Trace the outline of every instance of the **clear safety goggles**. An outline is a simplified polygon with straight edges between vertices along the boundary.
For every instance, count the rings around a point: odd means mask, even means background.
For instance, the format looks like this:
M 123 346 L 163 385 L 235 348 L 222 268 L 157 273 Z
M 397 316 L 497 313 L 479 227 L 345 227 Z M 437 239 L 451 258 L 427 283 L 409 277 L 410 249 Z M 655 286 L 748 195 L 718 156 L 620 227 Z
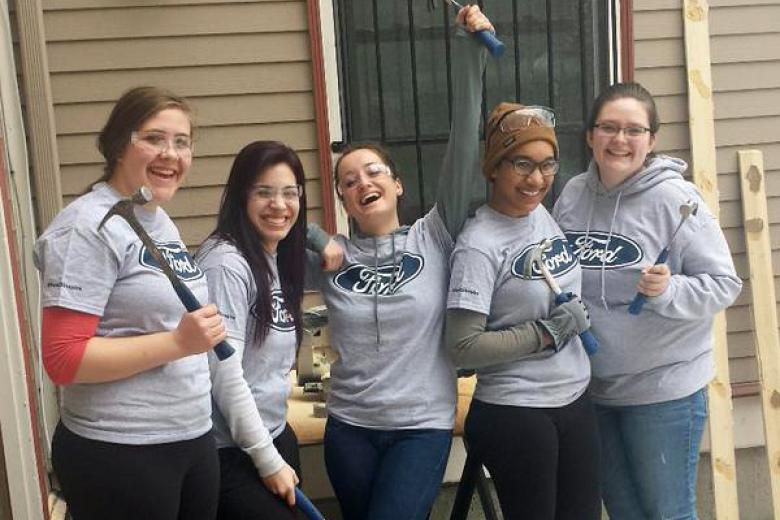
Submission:
M 552 109 L 542 106 L 535 105 L 533 106 L 526 106 L 509 112 L 503 115 L 494 127 L 505 134 L 509 134 L 515 131 L 535 126 L 543 126 L 555 129 L 555 115 Z

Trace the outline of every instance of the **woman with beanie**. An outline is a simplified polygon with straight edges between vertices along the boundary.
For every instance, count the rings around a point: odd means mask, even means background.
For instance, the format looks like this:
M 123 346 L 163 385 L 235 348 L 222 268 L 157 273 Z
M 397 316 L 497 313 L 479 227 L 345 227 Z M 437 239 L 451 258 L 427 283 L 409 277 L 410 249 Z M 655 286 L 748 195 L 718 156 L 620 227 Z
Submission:
M 591 367 L 578 335 L 590 325 L 586 309 L 576 296 L 556 307 L 553 293 L 538 269 L 525 276 L 526 261 L 542 241 L 551 241 L 552 246 L 541 258 L 564 292 L 580 293 L 581 271 L 567 240 L 541 202 L 551 186 L 559 167 L 554 115 L 549 108 L 500 103 L 491 113 L 485 130 L 486 150 L 483 173 L 493 187 L 488 203 L 478 209 L 475 217 L 464 226 L 451 260 L 452 270 L 448 300 L 446 342 L 457 367 L 477 370 L 477 385 L 464 429 L 469 449 L 490 471 L 505 518 L 529 520 L 598 520 L 601 513 L 598 479 L 598 439 L 594 413 L 586 391 Z
M 600 352 L 592 358 L 592 390 L 601 436 L 603 498 L 611 520 L 696 519 L 696 479 L 699 447 L 706 416 L 706 385 L 714 374 L 711 331 L 713 316 L 736 300 L 741 288 L 724 235 L 693 184 L 682 178 L 687 166 L 683 160 L 652 153 L 660 123 L 654 100 L 648 91 L 634 82 L 610 86 L 594 101 L 585 136 L 594 156 L 587 171 L 569 181 L 555 205 L 554 215 L 571 243 L 583 269 L 583 297 L 590 309 L 594 332 L 600 343 Z M 652 265 L 672 236 L 681 219 L 680 207 L 690 202 L 698 203 L 698 212 L 685 220 L 671 245 L 668 262 Z M 648 298 L 639 316 L 627 312 L 637 291 Z
M 331 386 L 324 442 L 326 469 L 346 520 L 425 520 L 440 488 L 450 448 L 456 401 L 456 375 L 442 344 L 449 261 L 455 237 L 466 217 L 473 175 L 478 166 L 481 81 L 487 52 L 464 29 L 457 29 L 453 47 L 453 117 L 449 144 L 442 164 L 435 208 L 410 226 L 400 226 L 397 204 L 404 188 L 394 164 L 384 149 L 375 145 L 350 146 L 337 161 L 334 174 L 337 193 L 358 230 L 349 238 L 339 235 L 334 238 L 344 251 L 344 264 L 334 273 L 321 272 L 319 255 L 312 256 L 307 274 L 321 291 L 328 307 L 331 344 L 340 357 L 331 365 Z M 492 30 L 492 26 L 476 5 L 459 10 L 457 21 L 469 31 Z

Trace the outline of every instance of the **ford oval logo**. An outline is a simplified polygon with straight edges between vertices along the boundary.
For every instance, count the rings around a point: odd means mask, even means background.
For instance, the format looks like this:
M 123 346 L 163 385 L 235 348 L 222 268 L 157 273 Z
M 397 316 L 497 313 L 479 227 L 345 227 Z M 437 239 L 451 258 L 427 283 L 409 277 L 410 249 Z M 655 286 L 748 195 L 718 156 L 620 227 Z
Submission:
M 587 233 L 580 231 L 570 231 L 565 233 L 574 253 L 578 258 L 583 269 L 600 269 L 603 264 L 606 269 L 615 269 L 637 264 L 642 260 L 644 255 L 642 250 L 636 242 L 629 238 L 614 232 L 610 237 L 608 233 L 597 231 L 591 231 Z
M 565 238 L 557 236 L 551 239 L 553 244 L 550 249 L 543 254 L 542 260 L 553 277 L 558 277 L 568 272 L 576 266 L 577 260 L 573 254 L 569 245 Z M 524 275 L 525 264 L 532 252 L 539 244 L 533 244 L 523 249 L 521 253 L 516 256 L 512 262 L 511 272 L 515 277 L 526 278 Z M 535 264 L 532 268 L 530 279 L 540 279 L 544 277 L 538 267 Z
M 283 293 L 281 290 L 274 290 L 271 295 L 271 306 L 272 312 L 270 325 L 273 329 L 284 332 L 295 331 L 295 325 L 293 317 L 287 309 Z
M 174 271 L 182 280 L 189 281 L 195 280 L 203 277 L 203 273 L 199 267 L 194 261 L 187 250 L 184 245 L 178 242 L 167 242 L 159 243 L 155 242 L 162 255 L 168 262 L 170 266 Z M 162 273 L 162 269 L 144 245 L 140 250 L 139 260 L 140 264 Z
M 399 264 L 395 265 L 391 264 L 380 265 L 376 271 L 373 266 L 368 266 L 360 264 L 353 264 L 337 274 L 334 279 L 336 286 L 347 291 L 364 294 L 377 294 L 381 296 L 388 296 L 394 294 L 402 287 L 418 276 L 423 268 L 424 262 L 421 256 L 408 253 L 404 253 Z

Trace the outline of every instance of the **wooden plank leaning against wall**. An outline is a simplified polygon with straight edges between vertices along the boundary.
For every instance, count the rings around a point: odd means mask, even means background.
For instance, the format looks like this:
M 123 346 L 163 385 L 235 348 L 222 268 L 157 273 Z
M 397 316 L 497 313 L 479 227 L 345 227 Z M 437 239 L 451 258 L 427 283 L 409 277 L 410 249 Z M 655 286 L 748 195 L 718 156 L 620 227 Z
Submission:
M 709 43 L 708 6 L 705 0 L 684 0 L 683 11 L 686 57 L 686 74 L 688 81 L 689 126 L 693 179 L 714 216 L 719 217 L 719 207 L 714 124 L 714 112 Z M 716 316 L 713 326 L 714 356 L 716 367 L 716 377 L 709 385 L 708 400 L 713 487 L 717 520 L 739 520 L 739 509 L 737 491 L 731 392 L 725 310 Z
M 760 378 L 764 427 L 774 518 L 780 518 L 780 339 L 778 335 L 778 322 L 775 304 L 774 276 L 771 261 L 772 253 L 769 232 L 769 222 L 766 197 L 766 179 L 761 151 L 756 150 L 738 151 L 743 213 L 752 292 L 752 312 Z

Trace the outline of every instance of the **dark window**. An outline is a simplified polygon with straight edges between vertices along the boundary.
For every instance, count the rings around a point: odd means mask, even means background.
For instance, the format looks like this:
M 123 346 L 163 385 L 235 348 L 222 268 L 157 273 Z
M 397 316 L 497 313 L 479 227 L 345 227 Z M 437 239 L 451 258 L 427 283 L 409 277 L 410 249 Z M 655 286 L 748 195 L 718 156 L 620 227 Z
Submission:
M 405 201 L 401 219 L 407 222 L 422 215 L 433 203 L 439 166 L 446 144 L 452 107 L 450 76 L 452 60 L 449 42 L 455 10 L 436 0 L 437 9 L 429 10 L 430 0 L 334 0 L 338 20 L 340 73 L 342 96 L 343 135 L 346 142 L 379 141 L 386 145 L 399 167 L 405 187 Z M 485 0 L 482 4 L 507 47 L 504 56 L 488 65 L 483 105 L 484 114 L 502 100 L 551 106 L 556 112 L 562 167 L 548 202 L 552 201 L 568 178 L 584 170 L 588 157 L 582 130 L 590 103 L 608 77 L 608 47 L 607 0 Z

